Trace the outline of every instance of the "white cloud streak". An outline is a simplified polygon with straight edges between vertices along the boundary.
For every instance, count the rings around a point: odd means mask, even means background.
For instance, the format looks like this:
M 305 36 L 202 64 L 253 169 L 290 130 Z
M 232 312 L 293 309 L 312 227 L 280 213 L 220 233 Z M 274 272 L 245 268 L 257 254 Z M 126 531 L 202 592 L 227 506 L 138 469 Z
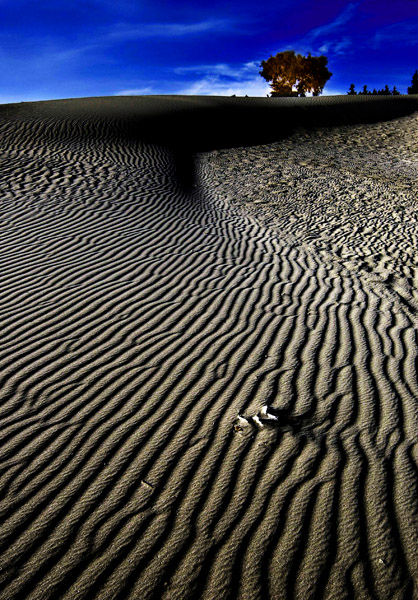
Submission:
M 130 89 L 126 89 L 119 91 L 112 95 L 119 96 L 141 95 L 147 95 L 156 93 L 150 85 L 146 87 Z
M 233 65 L 225 63 L 197 65 L 173 68 L 173 73 L 179 75 L 198 76 L 187 83 L 179 84 L 167 77 L 165 83 L 166 89 L 159 84 L 140 88 L 125 89 L 116 93 L 115 95 L 167 94 L 167 87 L 171 94 L 182 95 L 235 96 L 265 97 L 271 93 L 271 87 L 259 75 L 260 61 L 251 61 L 238 65 Z M 325 90 L 323 95 L 335 95 L 344 94 L 347 90 L 330 89 Z
M 317 27 L 313 29 L 308 33 L 306 37 L 310 39 L 315 39 L 319 37 L 323 37 L 339 29 L 352 19 L 360 3 L 349 3 L 344 9 L 334 20 L 327 24 Z
M 197 95 L 220 96 L 230 96 L 235 94 L 237 96 L 258 96 L 265 97 L 270 91 L 270 87 L 257 78 L 248 79 L 243 81 L 234 83 L 221 81 L 219 77 L 213 76 L 207 76 L 190 83 L 175 93 L 182 95 Z
M 179 83 L 166 76 L 164 87 L 159 84 L 149 86 L 142 88 L 135 88 L 122 90 L 116 95 L 161 94 L 166 94 L 169 87 L 171 93 L 182 95 L 195 95 L 230 96 L 234 94 L 238 96 L 266 96 L 270 91 L 270 86 L 258 75 L 259 63 L 254 60 L 237 66 L 223 63 L 208 65 L 199 65 L 174 68 L 171 72 L 177 75 L 190 75 L 191 81 L 183 83 Z M 193 75 L 198 76 L 193 79 Z
M 73 60 L 80 60 L 82 56 L 87 55 L 93 52 L 102 52 L 118 43 L 134 40 L 153 38 L 157 39 L 162 38 L 183 38 L 188 36 L 208 34 L 215 32 L 225 32 L 234 30 L 234 25 L 232 21 L 223 19 L 209 19 L 209 20 L 187 24 L 159 23 L 137 25 L 133 26 L 124 24 L 120 24 L 114 27 L 112 31 L 103 32 L 86 43 L 65 48 L 57 48 L 51 43 L 42 49 L 42 53 L 48 56 L 51 63 L 58 63 L 67 62 Z
M 261 64 L 255 60 L 238 65 L 233 65 L 224 63 L 220 63 L 209 65 L 208 64 L 175 68 L 173 73 L 183 75 L 187 73 L 204 76 L 186 84 L 184 88 L 177 92 L 179 94 L 223 95 L 227 96 L 234 95 L 265 96 L 269 93 L 270 89 L 269 85 L 261 79 L 258 73 Z
M 344 36 L 342 39 L 329 41 L 331 40 L 325 41 L 318 49 L 320 52 L 333 54 L 334 55 L 345 55 L 349 47 L 352 45 L 352 41 L 350 37 Z
M 393 24 L 379 30 L 375 33 L 369 45 L 374 49 L 376 49 L 389 42 L 401 42 L 408 45 L 414 46 L 418 45 L 418 19 L 414 19 Z
M 194 23 L 149 23 L 141 25 L 132 26 L 124 25 L 118 25 L 115 30 L 109 33 L 106 38 L 110 40 L 121 40 L 125 41 L 130 40 L 146 38 L 162 38 L 183 37 L 205 33 L 231 31 L 234 27 L 231 21 L 224 19 L 211 19 Z
M 326 53 L 330 55 L 345 55 L 353 43 L 351 37 L 345 35 L 345 25 L 353 18 L 360 2 L 348 4 L 344 9 L 333 21 L 310 30 L 307 34 L 300 38 L 295 40 L 291 46 L 281 49 L 285 50 L 293 49 L 298 53 L 304 54 L 308 52 L 315 54 L 319 52 Z
M 179 74 L 193 73 L 200 74 L 220 76 L 230 77 L 234 79 L 240 79 L 244 76 L 254 72 L 259 66 L 259 63 L 255 61 L 250 61 L 252 62 L 245 63 L 237 67 L 232 66 L 224 63 L 220 63 L 211 65 L 203 64 L 205 65 L 200 65 L 184 67 L 179 67 L 174 69 L 174 73 Z

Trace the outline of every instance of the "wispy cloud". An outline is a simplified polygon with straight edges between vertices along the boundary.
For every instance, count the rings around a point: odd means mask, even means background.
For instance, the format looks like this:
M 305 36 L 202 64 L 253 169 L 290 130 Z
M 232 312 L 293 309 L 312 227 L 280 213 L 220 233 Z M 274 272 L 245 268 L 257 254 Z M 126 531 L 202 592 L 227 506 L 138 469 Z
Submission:
M 222 63 L 177 67 L 171 71 L 176 75 L 197 75 L 195 79 L 181 85 L 167 77 L 165 82 L 172 93 L 181 95 L 238 96 L 266 97 L 271 91 L 271 87 L 259 76 L 260 61 L 250 61 L 237 65 Z M 123 95 L 132 95 L 142 93 L 163 94 L 168 92 L 158 83 L 147 91 L 125 90 Z M 337 95 L 345 92 L 345 90 L 329 89 L 323 95 Z
M 61 50 L 55 50 L 52 48 L 48 48 L 48 55 L 52 63 L 53 62 L 65 62 L 70 61 L 74 59 L 79 59 L 83 55 L 87 53 L 95 50 L 100 51 L 103 47 L 103 42 L 97 41 L 97 42 L 85 44 L 77 47 L 77 46 L 70 47 L 66 49 Z
M 271 88 L 259 78 L 254 77 L 240 83 L 231 83 L 223 82 L 215 77 L 205 77 L 192 83 L 185 87 L 175 92 L 176 94 L 185 95 L 229 96 L 236 95 L 236 96 L 265 97 L 271 93 Z M 323 95 L 338 95 L 346 93 L 346 90 L 332 89 L 325 90 Z
M 18 94 L 14 95 L 0 95 L 0 105 L 5 104 L 25 102 L 32 102 L 41 100 L 45 100 L 45 97 L 41 94 Z
M 186 24 L 182 23 L 154 23 L 130 25 L 126 24 L 118 24 L 109 31 L 102 31 L 85 43 L 64 47 L 56 42 L 47 43 L 41 51 L 48 54 L 52 63 L 60 63 L 79 59 L 83 56 L 93 52 L 102 52 L 110 48 L 119 42 L 149 38 L 180 38 L 214 32 L 227 32 L 235 30 L 235 24 L 231 20 L 221 19 L 209 19 L 209 20 Z
M 228 31 L 235 29 L 235 25 L 231 20 L 223 19 L 210 19 L 193 23 L 148 23 L 134 26 L 123 24 L 117 25 L 115 29 L 106 36 L 108 40 L 130 40 L 146 38 L 182 37 L 205 33 L 214 32 L 218 33 Z
M 183 67 L 178 67 L 173 70 L 175 74 L 185 74 L 190 73 L 210 75 L 229 77 L 235 79 L 240 79 L 244 76 L 254 72 L 259 67 L 259 63 L 255 61 L 251 61 L 237 66 L 233 66 L 228 64 L 222 63 L 214 64 L 210 65 L 206 64 Z
M 292 45 L 282 50 L 293 49 L 302 54 L 308 52 L 314 53 L 321 52 L 336 56 L 346 54 L 349 49 L 354 45 L 351 37 L 345 34 L 347 23 L 354 18 L 357 9 L 360 3 L 349 3 L 340 14 L 335 19 L 330 22 L 312 29 L 302 37 L 293 41 Z
M 343 26 L 345 25 L 354 17 L 356 10 L 360 4 L 359 2 L 348 4 L 344 9 L 334 20 L 329 23 L 322 25 L 311 30 L 305 37 L 313 40 L 320 37 L 324 37 L 339 30 Z
M 142 95 L 147 95 L 156 93 L 151 86 L 146 87 L 120 90 L 112 95 L 119 96 Z
M 327 40 L 317 49 L 321 52 L 336 55 L 342 55 L 346 54 L 347 50 L 353 43 L 351 38 L 345 35 L 342 39 L 332 40 Z
M 176 93 L 180 94 L 221 95 L 229 96 L 234 94 L 238 96 L 265 96 L 269 93 L 270 89 L 268 85 L 258 74 L 260 63 L 256 61 L 250 61 L 236 65 L 224 63 L 210 64 L 206 64 L 175 68 L 173 71 L 176 75 L 184 75 L 189 74 L 204 77 L 197 77 L 195 80 L 188 83 L 180 90 Z
M 418 45 L 418 19 L 413 19 L 401 22 L 390 25 L 377 31 L 371 40 L 369 44 L 374 50 L 389 42 L 395 42 L 413 46 Z
M 104 7 L 113 12 L 119 12 L 117 13 L 126 12 L 134 12 L 138 10 L 138 3 L 134 0 L 119 0 L 116 2 L 113 0 L 89 0 L 90 4 L 98 6 L 100 10 Z
M 235 65 L 223 63 L 178 67 L 171 70 L 173 76 L 182 75 L 190 76 L 190 81 L 181 83 L 175 81 L 168 74 L 165 78 L 163 87 L 159 82 L 143 88 L 133 88 L 120 91 L 115 95 L 160 94 L 167 93 L 167 88 L 172 93 L 183 95 L 195 95 L 230 96 L 234 94 L 238 96 L 266 96 L 270 91 L 270 87 L 258 74 L 259 62 L 253 61 Z
M 218 77 L 214 76 L 206 76 L 206 77 L 193 81 L 181 89 L 176 92 L 176 94 L 185 95 L 198 95 L 221 96 L 230 96 L 235 94 L 237 96 L 260 96 L 264 97 L 270 92 L 270 88 L 262 80 L 255 77 L 239 82 L 234 83 L 223 81 Z

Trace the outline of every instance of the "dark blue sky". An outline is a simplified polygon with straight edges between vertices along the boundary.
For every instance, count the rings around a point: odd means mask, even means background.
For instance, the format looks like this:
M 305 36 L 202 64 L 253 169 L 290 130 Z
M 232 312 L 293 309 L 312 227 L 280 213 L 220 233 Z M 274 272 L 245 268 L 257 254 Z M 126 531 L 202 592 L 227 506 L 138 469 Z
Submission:
M 284 50 L 293 49 L 300 54 L 326 55 L 333 75 L 325 87 L 324 94 L 345 94 L 351 81 L 359 89 L 367 82 L 369 89 L 395 85 L 404 94 L 418 65 L 418 0 L 361 0 L 350 2 L 342 0 L 284 0 L 280 1 L 234 0 L 58 0 L 0 0 L 0 50 L 2 69 L 0 81 L 0 103 L 30 100 L 125 94 L 177 94 L 265 96 L 271 89 L 258 73 L 261 60 Z

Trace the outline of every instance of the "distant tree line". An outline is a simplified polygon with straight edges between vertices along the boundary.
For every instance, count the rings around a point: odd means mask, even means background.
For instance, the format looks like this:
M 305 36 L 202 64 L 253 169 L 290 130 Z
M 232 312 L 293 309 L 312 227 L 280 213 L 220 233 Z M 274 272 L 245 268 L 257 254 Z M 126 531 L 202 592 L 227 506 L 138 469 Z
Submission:
M 369 91 L 366 84 L 363 86 L 363 90 L 358 93 L 355 89 L 355 85 L 352 83 L 349 88 L 348 95 L 393 95 L 395 96 L 400 94 L 395 85 L 391 91 L 388 85 L 385 85 L 385 87 L 379 90 L 373 89 L 373 91 Z M 408 94 L 418 94 L 418 69 L 414 74 L 411 81 L 412 85 L 408 89 Z
M 385 87 L 379 90 L 373 89 L 373 91 L 369 91 L 366 84 L 363 86 L 363 90 L 358 92 L 355 89 L 355 85 L 352 83 L 349 88 L 348 95 L 400 95 L 400 94 L 395 85 L 391 91 L 388 85 L 385 85 Z

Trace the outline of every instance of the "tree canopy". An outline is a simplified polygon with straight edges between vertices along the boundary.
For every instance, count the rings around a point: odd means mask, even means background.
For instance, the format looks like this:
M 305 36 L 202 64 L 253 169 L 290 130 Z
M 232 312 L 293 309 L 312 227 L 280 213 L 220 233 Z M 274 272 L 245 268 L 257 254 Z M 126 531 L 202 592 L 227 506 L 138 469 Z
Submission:
M 322 92 L 325 85 L 332 75 L 327 68 L 328 60 L 325 56 L 313 57 L 310 53 L 305 57 L 292 51 L 285 51 L 275 55 L 266 60 L 261 62 L 262 69 L 259 73 L 266 81 L 271 82 L 272 91 L 271 96 L 305 96 L 307 92 L 312 92 L 314 96 L 318 96 Z

